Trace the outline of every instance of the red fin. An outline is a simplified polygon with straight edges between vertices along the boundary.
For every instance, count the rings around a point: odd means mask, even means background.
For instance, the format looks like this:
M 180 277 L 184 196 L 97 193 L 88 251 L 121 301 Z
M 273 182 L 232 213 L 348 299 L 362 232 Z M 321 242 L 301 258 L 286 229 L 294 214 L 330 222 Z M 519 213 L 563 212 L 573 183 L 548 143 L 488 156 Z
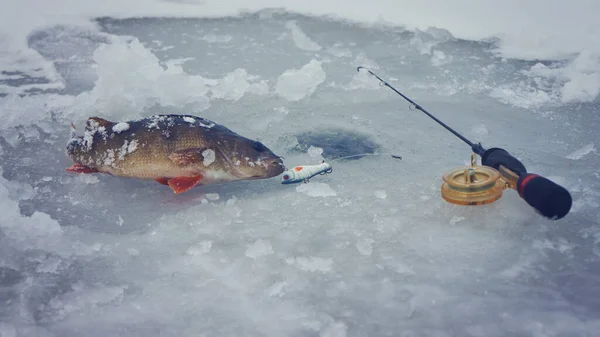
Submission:
M 189 149 L 180 150 L 172 153 L 168 156 L 171 161 L 180 166 L 186 166 L 195 163 L 201 162 L 204 160 L 202 154 L 205 149 L 201 148 L 191 148 Z
M 74 164 L 74 165 L 66 169 L 68 172 L 83 173 L 95 173 L 99 172 L 97 169 L 93 168 L 80 164 Z
M 154 179 L 159 183 L 164 185 L 168 185 L 169 178 L 162 177 Z
M 203 176 L 199 175 L 194 177 L 177 177 L 168 179 L 168 185 L 174 190 L 175 194 L 179 194 L 185 192 L 189 190 L 195 186 L 202 180 Z

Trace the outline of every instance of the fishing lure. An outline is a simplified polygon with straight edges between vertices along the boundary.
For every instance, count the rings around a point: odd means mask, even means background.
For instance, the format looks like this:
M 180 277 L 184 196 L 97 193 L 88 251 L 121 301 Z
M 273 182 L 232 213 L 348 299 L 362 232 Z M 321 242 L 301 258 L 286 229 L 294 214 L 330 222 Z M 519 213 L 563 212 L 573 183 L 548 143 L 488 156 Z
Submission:
M 303 182 L 307 183 L 311 178 L 317 175 L 322 175 L 331 173 L 333 170 L 331 165 L 325 162 L 315 165 L 307 165 L 297 166 L 284 172 L 282 176 L 281 184 L 290 184 Z
M 303 165 L 294 167 L 283 172 L 281 184 L 291 184 L 303 182 L 308 183 L 311 178 L 318 175 L 330 174 L 333 170 L 331 165 L 323 161 L 321 164 L 313 165 Z M 370 156 L 376 156 L 386 154 L 390 154 L 392 158 L 401 160 L 403 157 L 389 153 L 365 153 L 363 154 L 359 154 L 347 156 L 335 159 L 330 162 L 334 162 L 348 158 Z

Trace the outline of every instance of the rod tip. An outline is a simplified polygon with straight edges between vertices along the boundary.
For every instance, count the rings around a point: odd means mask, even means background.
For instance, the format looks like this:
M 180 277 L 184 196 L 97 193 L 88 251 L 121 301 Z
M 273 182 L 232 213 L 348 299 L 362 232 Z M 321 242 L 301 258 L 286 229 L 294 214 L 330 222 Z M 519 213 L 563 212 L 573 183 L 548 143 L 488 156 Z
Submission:
M 364 69 L 364 67 L 362 66 L 358 66 L 357 68 L 357 72 L 358 72 L 362 69 Z

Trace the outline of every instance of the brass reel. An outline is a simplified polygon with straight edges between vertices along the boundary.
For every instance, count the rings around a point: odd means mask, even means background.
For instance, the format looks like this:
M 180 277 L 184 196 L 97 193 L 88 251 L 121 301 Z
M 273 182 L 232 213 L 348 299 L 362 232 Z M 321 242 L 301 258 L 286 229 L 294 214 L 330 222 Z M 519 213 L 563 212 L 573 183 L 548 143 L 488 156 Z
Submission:
M 477 205 L 490 204 L 501 198 L 504 190 L 511 186 L 512 179 L 502 179 L 505 177 L 498 171 L 491 167 L 477 165 L 477 155 L 473 153 L 471 156 L 471 166 L 459 167 L 452 170 L 443 175 L 444 182 L 441 187 L 441 193 L 444 200 L 451 203 L 461 205 Z M 505 175 L 509 175 L 513 172 L 501 172 Z

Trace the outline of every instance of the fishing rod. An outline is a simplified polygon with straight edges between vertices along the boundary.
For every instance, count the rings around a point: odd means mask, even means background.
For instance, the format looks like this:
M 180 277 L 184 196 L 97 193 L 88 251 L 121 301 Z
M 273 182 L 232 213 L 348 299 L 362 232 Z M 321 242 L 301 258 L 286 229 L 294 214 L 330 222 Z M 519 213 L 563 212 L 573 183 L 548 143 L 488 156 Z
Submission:
M 542 216 L 554 220 L 560 219 L 567 215 L 572 205 L 572 198 L 569 192 L 563 187 L 538 174 L 528 173 L 523 163 L 501 148 L 484 149 L 481 143 L 474 143 L 444 123 L 426 110 L 420 105 L 399 91 L 372 71 L 360 65 L 356 71 L 364 70 L 411 104 L 411 108 L 418 110 L 424 113 L 471 147 L 474 153 L 471 157 L 471 166 L 457 168 L 443 175 L 442 198 L 451 203 L 465 205 L 478 205 L 491 203 L 499 199 L 506 188 L 511 188 L 517 191 L 519 196 L 523 199 Z M 482 166 L 477 166 L 476 154 L 481 157 Z

